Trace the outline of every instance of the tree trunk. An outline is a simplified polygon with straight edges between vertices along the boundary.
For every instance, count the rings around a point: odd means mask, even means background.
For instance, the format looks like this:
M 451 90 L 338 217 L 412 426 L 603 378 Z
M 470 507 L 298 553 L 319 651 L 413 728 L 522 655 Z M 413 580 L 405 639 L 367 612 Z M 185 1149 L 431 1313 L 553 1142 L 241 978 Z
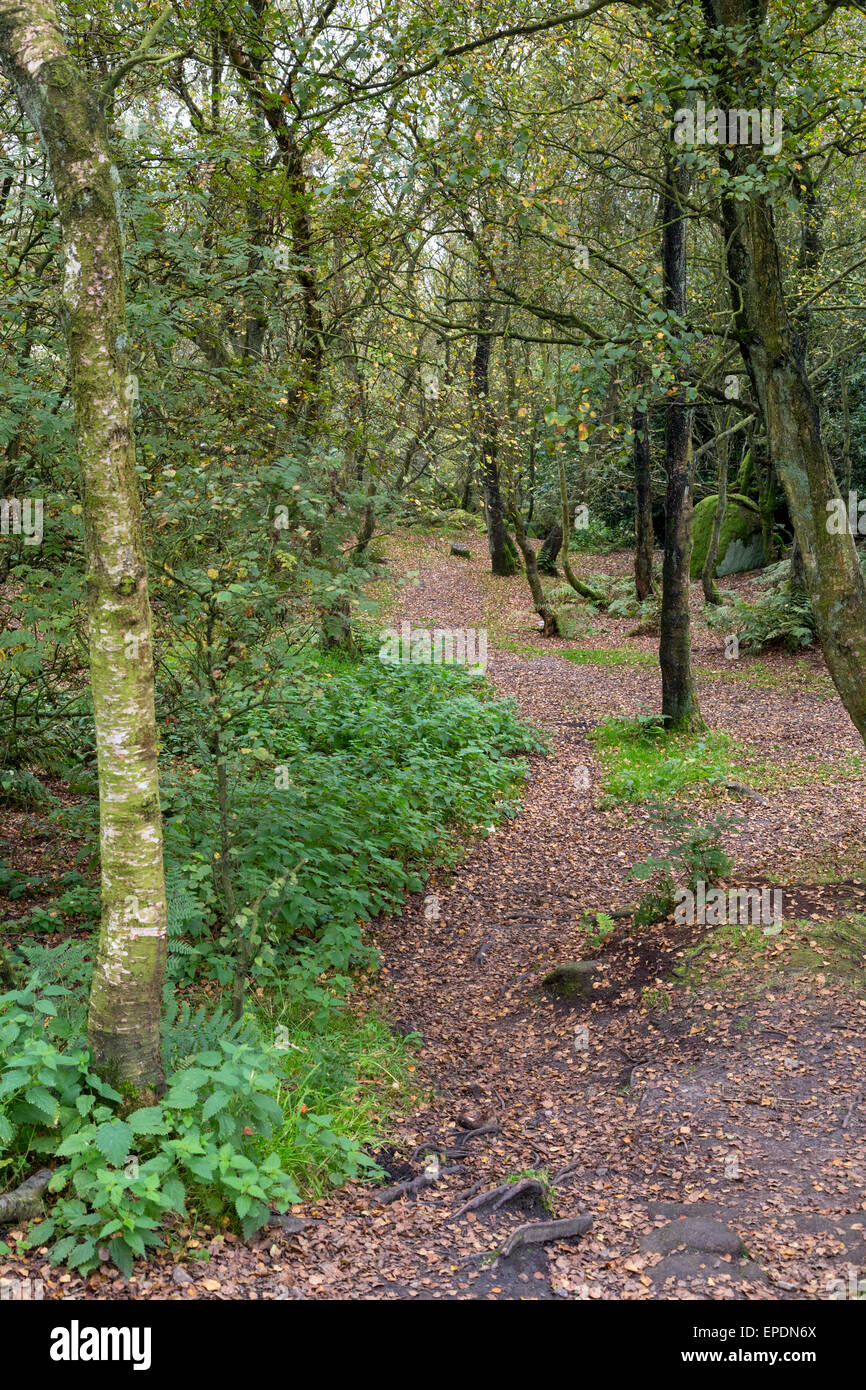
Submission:
M 593 602 L 603 602 L 604 595 L 575 576 L 569 562 L 569 549 L 571 525 L 571 515 L 567 489 L 567 484 L 564 459 L 560 450 L 558 454 L 558 465 L 560 496 L 562 543 L 561 547 L 563 570 L 569 585 L 581 596 Z
M 729 440 L 723 439 L 720 446 L 717 501 L 709 544 L 702 571 L 702 583 L 704 595 L 707 602 L 716 605 L 721 604 L 721 597 L 714 583 L 714 577 L 718 554 L 722 526 L 726 510 L 729 454 Z
M 746 200 L 723 199 L 722 211 L 735 334 L 765 421 L 771 454 L 787 500 L 802 558 L 823 653 L 831 676 L 848 713 L 866 741 L 866 590 L 852 535 L 845 530 L 838 534 L 828 530 L 828 509 L 840 496 L 821 434 L 818 406 L 806 372 L 801 341 L 793 326 L 785 299 L 780 255 L 770 203 L 763 195 Z M 750 0 L 711 0 L 717 23 L 754 30 L 753 64 L 760 65 L 760 30 L 766 15 L 764 0 L 753 6 Z M 743 177 L 754 152 L 745 146 L 730 146 L 719 152 L 726 172 Z M 739 82 L 747 82 L 753 75 L 744 71 Z
M 647 412 L 635 406 L 632 416 L 633 440 L 633 457 L 635 480 L 635 586 L 636 596 L 639 601 L 647 599 L 653 591 L 653 581 L 652 568 L 654 543 L 650 465 L 650 448 Z
M 489 300 L 483 299 L 479 302 L 475 357 L 473 365 L 472 382 L 479 447 L 481 458 L 481 472 L 492 574 L 503 577 L 516 573 L 517 566 L 505 525 L 497 458 L 497 434 L 496 423 L 489 399 L 489 369 L 493 316 Z
M 231 63 L 254 102 L 258 104 L 277 143 L 286 179 L 290 231 L 294 262 L 292 273 L 300 292 L 299 301 L 302 319 L 302 331 L 300 351 L 300 379 L 290 397 L 288 414 L 291 423 L 304 422 L 310 430 L 316 424 L 319 412 L 319 387 L 325 359 L 324 348 L 325 331 L 320 303 L 314 253 L 314 239 L 309 210 L 309 195 L 303 148 L 300 141 L 299 128 L 288 116 L 289 107 L 283 99 L 285 95 L 271 90 L 267 85 L 254 57 L 245 50 L 235 35 L 226 29 L 220 36 Z
M 791 548 L 790 565 L 789 590 L 792 596 L 808 597 L 808 589 L 802 555 L 796 534 Z
M 127 340 L 121 230 L 117 204 L 119 178 L 112 161 L 107 128 L 98 99 L 66 51 L 51 0 L 0 0 L 0 61 L 47 152 L 65 255 L 64 302 L 78 453 L 85 513 L 87 558 L 86 583 L 91 675 L 99 772 L 102 915 L 100 939 L 91 992 L 88 1034 L 96 1068 L 103 1077 L 140 1095 L 159 1092 L 164 1085 L 160 1052 L 160 1007 L 166 948 L 166 908 L 158 785 L 152 637 L 125 348 Z
M 509 513 L 518 546 L 523 557 L 527 580 L 532 596 L 535 610 L 543 622 L 543 637 L 551 637 L 559 635 L 558 619 L 555 612 L 546 601 L 541 581 L 539 577 L 537 561 L 534 551 L 526 536 L 522 520 L 516 505 L 510 505 Z
M 843 450 L 844 494 L 846 501 L 851 490 L 852 474 L 852 453 L 851 449 L 852 435 L 850 412 L 847 385 L 847 366 L 843 360 L 840 370 L 840 385 L 843 432 Z
M 558 571 L 556 565 L 556 560 L 562 546 L 562 523 L 558 521 L 553 524 L 544 540 L 537 557 L 537 567 L 540 573 L 554 577 L 558 577 Z
M 665 429 L 666 511 L 659 655 L 662 680 L 662 715 L 668 728 L 687 731 L 703 727 L 691 665 L 689 604 L 693 508 L 690 483 L 694 407 L 686 402 L 685 382 L 683 378 L 667 400 Z M 662 258 L 666 308 L 684 320 L 686 311 L 686 223 L 683 212 L 690 184 L 688 169 L 669 156 L 665 174 L 665 187 L 662 203 Z
M 760 519 L 765 563 L 772 564 L 778 559 L 777 548 L 775 542 L 775 518 L 777 491 L 775 471 L 772 458 L 766 448 L 759 440 L 754 440 L 752 450 L 752 464 L 757 490 L 757 502 Z

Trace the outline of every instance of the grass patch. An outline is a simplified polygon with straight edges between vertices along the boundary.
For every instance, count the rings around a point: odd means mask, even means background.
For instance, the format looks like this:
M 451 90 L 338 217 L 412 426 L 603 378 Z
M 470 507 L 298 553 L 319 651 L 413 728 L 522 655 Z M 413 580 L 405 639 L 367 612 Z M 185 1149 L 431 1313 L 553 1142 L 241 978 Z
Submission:
M 347 1008 L 333 1012 L 326 1032 L 317 1027 L 312 1013 L 276 996 L 255 1011 L 260 1030 L 281 1055 L 279 1099 L 285 1121 L 268 1142 L 268 1150 L 278 1154 L 282 1171 L 289 1173 L 303 1196 L 316 1197 L 347 1180 L 375 1176 L 378 1170 L 366 1151 L 381 1143 L 389 1118 L 418 1099 L 417 1051 L 419 1035 L 398 1036 L 380 1014 L 372 1010 L 362 1014 Z
M 497 641 L 497 648 L 511 652 L 518 655 L 524 656 L 529 659 L 550 654 L 551 647 L 543 647 L 533 643 L 508 637 L 499 637 Z
M 778 791 L 812 785 L 828 785 L 854 779 L 866 774 L 866 757 L 856 753 L 844 754 L 833 760 L 822 759 L 818 754 L 804 754 L 794 761 L 784 764 L 779 760 L 786 750 L 785 744 L 771 745 L 775 756 L 764 760 L 743 750 L 743 758 L 748 767 L 748 776 L 751 786 L 767 791 Z
M 661 800 L 676 796 L 688 786 L 698 783 L 714 785 L 746 777 L 739 748 L 730 736 L 722 732 L 710 731 L 696 735 L 671 732 L 649 719 L 616 719 L 605 720 L 591 735 L 604 769 L 604 805 Z
M 784 690 L 797 689 L 821 698 L 830 697 L 835 694 L 835 689 L 829 677 L 811 668 L 808 662 L 801 658 L 794 663 L 779 667 L 773 667 L 760 660 L 729 662 L 723 669 L 699 666 L 694 672 L 701 680 L 733 680 L 755 689 L 777 688 Z
M 649 666 L 657 664 L 656 654 L 619 648 L 609 649 L 597 649 L 581 648 L 561 652 L 562 657 L 581 665 L 591 665 L 604 667 Z

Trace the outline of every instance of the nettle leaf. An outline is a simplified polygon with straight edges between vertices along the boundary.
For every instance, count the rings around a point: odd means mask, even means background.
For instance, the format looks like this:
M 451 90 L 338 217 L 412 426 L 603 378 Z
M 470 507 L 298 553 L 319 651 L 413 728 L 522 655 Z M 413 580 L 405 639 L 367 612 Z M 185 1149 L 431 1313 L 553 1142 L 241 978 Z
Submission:
M 179 1086 L 172 1088 L 167 1094 L 165 1098 L 165 1104 L 168 1108 L 177 1109 L 188 1109 L 194 1107 L 197 1103 L 198 1097 L 194 1091 L 186 1090 Z
M 119 1166 L 123 1163 L 129 1153 L 130 1145 L 133 1135 L 133 1131 L 129 1124 L 121 1120 L 115 1120 L 98 1127 L 95 1133 L 94 1140 L 96 1146 L 109 1163 Z
M 264 1225 L 268 1217 L 268 1207 L 261 1203 L 255 1202 L 248 1214 L 241 1219 L 242 1233 L 246 1241 Z
M 189 1088 L 196 1088 L 204 1084 L 211 1079 L 209 1072 L 201 1067 L 191 1066 L 186 1068 L 177 1076 L 175 1084 L 181 1087 L 185 1090 Z
M 89 1238 L 76 1245 L 68 1257 L 68 1263 L 71 1267 L 81 1269 L 83 1273 L 88 1267 L 92 1267 L 97 1263 L 95 1242 Z
M 166 1118 L 160 1106 L 140 1108 L 127 1116 L 127 1123 L 134 1134 L 167 1134 L 171 1128 L 171 1124 Z
M 114 1264 L 126 1278 L 130 1277 L 133 1271 L 133 1256 L 126 1241 L 120 1237 L 115 1237 L 109 1241 L 109 1251 Z
M 217 1090 L 206 1100 L 202 1110 L 202 1120 L 209 1120 L 213 1115 L 224 1109 L 229 1103 L 230 1097 L 225 1091 Z
M 169 1174 L 162 1185 L 162 1194 L 169 1208 L 177 1213 L 183 1213 L 185 1206 L 185 1198 L 186 1194 L 183 1182 L 176 1174 Z
M 26 1101 L 47 1117 L 50 1124 L 54 1124 L 58 1117 L 59 1109 L 57 1100 L 45 1086 L 35 1085 L 27 1088 L 24 1095 Z
M 28 1071 L 20 1071 L 10 1070 L 0 1081 L 0 1097 L 18 1089 L 28 1081 L 30 1074 Z
M 49 1261 L 52 1265 L 56 1265 L 64 1261 L 75 1245 L 78 1239 L 76 1235 L 69 1235 L 58 1241 L 52 1248 L 49 1257 Z M 39 1239 L 44 1239 L 46 1233 Z

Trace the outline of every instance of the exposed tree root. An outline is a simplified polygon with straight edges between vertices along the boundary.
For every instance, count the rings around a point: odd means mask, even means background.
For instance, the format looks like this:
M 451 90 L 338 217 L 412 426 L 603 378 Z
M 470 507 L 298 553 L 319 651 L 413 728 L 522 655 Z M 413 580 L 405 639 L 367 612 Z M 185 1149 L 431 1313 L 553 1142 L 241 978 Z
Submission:
M 513 1231 L 500 1252 L 500 1257 L 506 1258 L 519 1248 L 533 1244 L 540 1244 L 555 1240 L 572 1238 L 582 1235 L 592 1228 L 593 1220 L 592 1216 L 575 1216 L 561 1219 L 526 1223 Z
M 546 1201 L 547 1194 L 545 1186 L 540 1180 L 533 1178 L 524 1178 L 516 1183 L 505 1183 L 474 1197 L 456 1212 L 452 1219 L 456 1220 L 470 1210 L 478 1210 L 489 1205 L 494 1211 L 519 1196 L 531 1191 Z
M 52 1169 L 42 1169 L 33 1174 L 18 1187 L 10 1192 L 0 1196 L 0 1226 L 33 1219 L 43 1215 L 42 1195 L 53 1173 Z
M 494 1122 L 490 1122 L 469 1130 L 463 1131 L 456 1136 L 453 1144 L 448 1145 L 435 1140 L 425 1141 L 414 1149 L 410 1157 L 410 1162 L 414 1162 L 425 1153 L 436 1153 L 445 1159 L 454 1158 L 464 1158 L 468 1156 L 465 1152 L 465 1146 L 469 1140 L 482 1135 L 500 1133 L 502 1128 Z
M 459 1168 L 455 1167 L 437 1168 L 436 1172 L 425 1172 L 416 1177 L 386 1189 L 375 1195 L 374 1200 L 381 1205 L 387 1205 L 407 1195 L 415 1196 L 422 1190 L 445 1176 L 459 1172 Z

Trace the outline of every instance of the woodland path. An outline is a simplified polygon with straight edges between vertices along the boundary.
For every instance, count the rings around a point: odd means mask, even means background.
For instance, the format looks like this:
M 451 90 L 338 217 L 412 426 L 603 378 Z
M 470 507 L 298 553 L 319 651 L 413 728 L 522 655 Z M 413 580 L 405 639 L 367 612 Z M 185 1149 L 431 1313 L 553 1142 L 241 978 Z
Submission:
M 449 556 L 449 537 L 394 542 L 390 551 L 401 569 L 418 572 L 418 584 L 403 587 L 394 617 L 427 626 L 490 628 L 490 680 L 552 734 L 552 756 L 534 760 L 519 816 L 477 844 L 454 876 L 427 885 L 440 901 L 440 920 L 427 921 L 421 896 L 377 933 L 384 958 L 379 984 L 400 1030 L 422 1033 L 421 1066 L 436 1098 L 402 1121 L 392 1163 L 392 1183 L 422 1173 L 430 1157 L 415 1150 L 426 1141 L 461 1150 L 467 1128 L 499 1127 L 465 1141 L 465 1155 L 443 1161 L 458 1171 L 385 1206 L 360 1187 L 334 1196 L 304 1213 L 317 1222 L 293 1238 L 263 1241 L 260 1257 L 291 1297 L 323 1298 L 827 1298 L 829 1280 L 866 1275 L 864 1063 L 866 1008 L 831 981 L 792 973 L 788 984 L 768 990 L 753 969 L 719 990 L 711 980 L 696 993 L 674 990 L 666 1013 L 645 1006 L 641 991 L 662 981 L 707 930 L 660 924 L 632 937 L 624 924 L 601 950 L 600 998 L 578 1005 L 551 1002 L 538 989 L 539 978 L 554 963 L 590 954 L 578 920 L 585 909 L 610 910 L 633 904 L 639 885 L 625 881 L 623 871 L 651 848 L 654 835 L 641 815 L 598 811 L 598 771 L 584 733 L 603 716 L 658 708 L 659 684 L 655 666 L 605 668 L 568 662 L 555 652 L 530 660 L 497 644 L 501 637 L 531 642 L 535 622 L 522 578 L 497 582 L 486 574 L 486 541 L 471 535 L 472 562 Z M 858 749 L 857 737 L 835 697 L 821 686 L 821 658 L 809 656 L 803 681 L 762 688 L 728 678 L 720 638 L 696 623 L 696 661 L 720 675 L 701 684 L 706 720 L 787 759 L 818 754 L 830 763 Z M 785 882 L 809 882 L 811 857 L 866 841 L 863 778 L 835 786 L 806 785 L 734 807 L 746 817 L 736 837 L 737 884 L 763 882 L 770 868 L 783 869 Z M 527 1170 L 557 1176 L 555 1215 L 591 1214 L 594 1228 L 581 1238 L 532 1247 L 504 1260 L 494 1254 L 518 1225 L 546 1214 L 533 1197 L 454 1219 L 463 1201 Z M 651 1231 L 695 1206 L 739 1234 L 752 1259 L 694 1252 L 662 1258 L 639 1249 Z M 832 917 L 840 909 L 820 891 L 801 890 L 796 914 Z M 620 645 L 633 622 L 609 622 L 591 646 Z M 575 787 L 574 768 L 589 767 L 593 785 L 587 792 Z M 613 555 L 589 567 L 620 568 L 630 557 Z M 649 1203 L 685 1203 L 682 1212 Z M 636 644 L 653 653 L 652 636 Z
M 624 872 L 658 843 L 644 811 L 599 810 L 599 770 L 585 731 L 605 716 L 659 708 L 657 667 L 577 665 L 558 654 L 577 643 L 548 643 L 532 660 L 507 646 L 540 642 L 523 580 L 493 581 L 486 573 L 486 541 L 473 533 L 471 562 L 449 556 L 449 538 L 396 538 L 389 546 L 394 570 L 418 572 L 418 584 L 402 588 L 393 617 L 428 626 L 489 628 L 491 682 L 552 734 L 551 756 L 533 759 L 519 815 L 479 841 L 453 875 L 431 879 L 426 892 L 439 895 L 440 919 L 426 920 L 422 895 L 377 929 L 383 964 L 371 998 L 387 1008 L 399 1031 L 421 1033 L 418 1108 L 401 1119 L 386 1154 L 392 1183 L 424 1173 L 429 1143 L 451 1151 L 447 1173 L 418 1192 L 383 1205 L 376 1190 L 357 1183 L 301 1210 L 296 1232 L 269 1230 L 249 1245 L 214 1242 L 209 1264 L 155 1265 L 129 1282 L 108 1275 L 91 1297 L 382 1299 L 825 1299 L 832 1279 L 866 1278 L 864 1187 L 866 1006 L 832 977 L 791 969 L 785 932 L 768 949 L 770 958 L 739 962 L 732 950 L 706 948 L 696 989 L 671 987 L 672 971 L 708 932 L 665 922 L 633 934 L 624 918 L 599 952 L 589 949 L 580 914 L 628 907 L 641 890 Z M 829 856 L 839 875 L 866 837 L 864 778 L 841 775 L 845 758 L 858 751 L 857 736 L 827 683 L 819 656 L 767 658 L 776 684 L 731 678 L 718 637 L 696 623 L 695 642 L 706 721 L 797 765 L 817 754 L 832 771 L 814 781 L 727 806 L 745 817 L 730 840 L 736 860 L 735 884 L 754 887 L 775 870 L 790 888 L 785 914 L 828 919 L 859 903 L 857 887 L 811 887 L 815 862 Z M 547 1215 L 533 1193 L 500 1207 L 454 1216 L 466 1200 L 530 1169 L 553 1180 L 555 1215 L 591 1215 L 593 1228 L 582 1237 L 533 1246 L 503 1260 L 496 1253 L 519 1224 Z M 540 977 L 555 963 L 597 954 L 601 967 L 594 997 L 576 1004 L 552 1001 L 539 990 Z M 694 1249 L 664 1254 L 687 1230 L 650 1234 L 689 1214 L 717 1220 L 743 1240 L 748 1256 Z M 604 619 L 586 646 L 622 646 L 634 622 Z M 730 1237 L 705 1223 L 688 1227 L 690 1243 L 725 1246 Z M 582 567 L 626 571 L 630 557 L 613 554 Z M 588 767 L 593 785 L 581 791 L 573 773 Z M 656 640 L 648 635 L 627 645 L 652 653 Z

